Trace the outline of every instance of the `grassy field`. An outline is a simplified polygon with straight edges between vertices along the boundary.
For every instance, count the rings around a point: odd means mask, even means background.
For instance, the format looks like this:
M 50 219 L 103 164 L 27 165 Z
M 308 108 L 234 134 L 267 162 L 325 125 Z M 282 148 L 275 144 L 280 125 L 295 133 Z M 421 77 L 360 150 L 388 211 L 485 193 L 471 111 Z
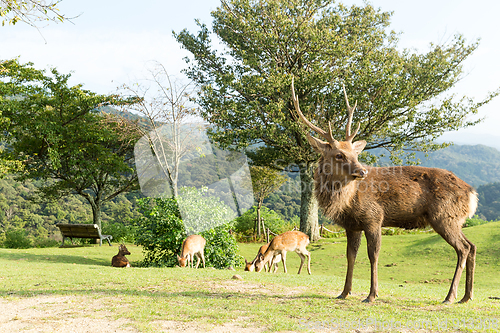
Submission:
M 464 229 L 464 233 L 478 247 L 475 284 L 475 299 L 467 304 L 441 305 L 448 291 L 456 262 L 456 254 L 436 233 L 383 236 L 379 267 L 379 298 L 372 304 L 361 303 L 369 291 L 369 263 L 364 245 L 361 247 L 354 273 L 353 294 L 346 300 L 334 299 L 342 291 L 346 267 L 345 250 L 346 238 L 324 239 L 308 246 L 312 256 L 312 275 L 296 274 L 299 263 L 298 255 L 288 254 L 288 274 L 283 274 L 281 263 L 277 274 L 260 273 L 211 269 L 147 268 L 115 269 L 110 266 L 111 257 L 117 253 L 117 246 L 34 249 L 20 250 L 0 249 L 0 300 L 12 304 L 39 297 L 70 297 L 62 312 L 71 317 L 82 316 L 112 320 L 121 320 L 118 329 L 144 332 L 171 331 L 175 325 L 185 325 L 195 331 L 207 331 L 217 327 L 223 327 L 232 332 L 281 331 L 334 331 L 338 327 L 360 328 L 360 332 L 377 331 L 416 331 L 422 327 L 426 331 L 497 331 L 500 327 L 500 222 Z M 253 259 L 260 244 L 240 244 L 240 253 L 249 260 Z M 132 254 L 128 257 L 133 265 L 141 259 L 141 249 L 131 245 L 126 245 Z M 459 300 L 464 292 L 463 280 L 459 290 Z M 243 280 L 231 279 L 235 273 L 241 275 Z

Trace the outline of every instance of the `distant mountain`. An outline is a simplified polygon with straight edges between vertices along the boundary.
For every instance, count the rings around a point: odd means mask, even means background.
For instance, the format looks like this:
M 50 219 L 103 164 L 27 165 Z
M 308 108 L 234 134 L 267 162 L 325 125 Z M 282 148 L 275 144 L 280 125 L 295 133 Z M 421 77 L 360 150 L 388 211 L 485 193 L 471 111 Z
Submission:
M 421 166 L 435 167 L 449 170 L 453 172 L 459 177 L 471 185 L 475 187 L 489 183 L 500 182 L 500 151 L 494 148 L 483 145 L 454 145 L 447 148 L 434 152 L 430 153 L 428 158 L 422 153 L 417 155 L 421 160 Z
M 429 153 L 427 158 L 424 153 L 417 153 L 416 156 L 420 161 L 420 166 L 440 168 L 451 171 L 457 175 L 457 176 L 476 188 L 481 185 L 491 183 L 500 182 L 500 151 L 494 148 L 483 145 L 454 145 L 443 149 Z M 381 161 L 382 165 L 388 163 L 388 158 L 383 158 Z

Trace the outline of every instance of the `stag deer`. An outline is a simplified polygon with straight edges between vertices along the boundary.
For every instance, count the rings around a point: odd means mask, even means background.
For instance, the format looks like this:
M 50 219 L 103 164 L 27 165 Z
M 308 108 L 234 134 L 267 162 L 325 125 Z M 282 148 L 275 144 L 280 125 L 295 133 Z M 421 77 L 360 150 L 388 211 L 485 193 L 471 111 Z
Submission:
M 310 266 L 311 258 L 310 254 L 305 247 L 309 244 L 309 237 L 302 232 L 293 230 L 294 231 L 289 231 L 275 237 L 269 244 L 268 248 L 263 254 L 259 254 L 254 263 L 256 272 L 260 272 L 266 263 L 273 263 L 275 258 L 280 255 L 283 265 L 285 274 L 287 273 L 286 262 L 286 253 L 289 251 L 294 251 L 299 255 L 301 262 L 298 272 L 300 274 L 306 255 L 308 258 L 308 267 L 307 265 L 308 274 L 311 274 Z
M 407 229 L 422 228 L 429 225 L 447 242 L 455 249 L 458 259 L 452 283 L 444 303 L 451 303 L 456 299 L 458 286 L 463 269 L 466 268 L 465 296 L 459 302 L 466 302 L 473 298 L 473 285 L 475 265 L 476 246 L 465 237 L 461 229 L 467 217 L 472 217 L 477 207 L 477 194 L 473 188 L 450 172 L 441 169 L 412 166 L 388 167 L 370 167 L 361 165 L 357 158 L 366 145 L 365 141 L 352 141 L 361 125 L 351 134 L 352 116 L 357 104 L 351 107 L 344 87 L 344 95 L 347 106 L 348 117 L 345 141 L 338 141 L 333 138 L 330 122 L 328 132 L 312 124 L 301 112 L 292 79 L 291 91 L 295 109 L 302 122 L 328 141 L 323 141 L 308 134 L 307 138 L 314 150 L 321 154 L 314 176 L 315 192 L 319 205 L 327 216 L 345 229 L 347 237 L 347 260 L 348 266 L 344 289 L 338 298 L 346 298 L 351 292 L 354 265 L 361 238 L 361 232 L 364 231 L 371 268 L 371 285 L 369 295 L 364 301 L 372 303 L 378 294 L 377 264 L 381 242 L 381 227 L 398 227 Z
M 204 248 L 207 241 L 201 236 L 197 235 L 190 235 L 183 241 L 182 247 L 181 256 L 177 255 L 180 267 L 186 267 L 186 265 L 193 268 L 194 261 L 194 257 L 198 258 L 195 268 L 198 268 L 201 259 L 203 264 L 203 268 L 205 268 Z
M 117 255 L 113 256 L 112 261 L 112 266 L 115 267 L 131 267 L 131 266 L 128 260 L 125 256 L 125 255 L 129 255 L 131 254 L 123 243 L 119 246 L 119 250 Z
M 245 259 L 245 271 L 254 271 L 255 269 L 255 263 L 257 259 L 258 259 L 260 254 L 264 254 L 266 251 L 270 243 L 266 243 L 268 244 L 263 245 L 259 248 L 257 256 L 255 257 L 253 261 L 249 262 Z M 274 266 L 274 270 L 273 273 L 277 273 L 276 272 L 278 268 L 278 264 L 281 260 L 281 256 L 279 253 L 277 256 L 273 258 L 271 263 L 266 263 L 264 266 L 264 270 L 270 272 L 272 267 Z

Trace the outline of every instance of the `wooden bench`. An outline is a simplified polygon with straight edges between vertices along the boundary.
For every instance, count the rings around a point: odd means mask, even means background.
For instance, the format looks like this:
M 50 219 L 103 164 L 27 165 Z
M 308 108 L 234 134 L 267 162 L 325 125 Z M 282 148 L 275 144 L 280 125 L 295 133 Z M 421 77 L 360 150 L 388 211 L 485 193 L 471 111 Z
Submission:
M 61 246 L 64 246 L 65 239 L 69 237 L 73 245 L 73 238 L 84 238 L 99 239 L 99 245 L 101 246 L 103 240 L 107 240 L 111 247 L 111 241 L 113 237 L 110 235 L 102 235 L 98 225 L 94 224 L 55 224 L 60 230 L 63 237 L 62 244 Z

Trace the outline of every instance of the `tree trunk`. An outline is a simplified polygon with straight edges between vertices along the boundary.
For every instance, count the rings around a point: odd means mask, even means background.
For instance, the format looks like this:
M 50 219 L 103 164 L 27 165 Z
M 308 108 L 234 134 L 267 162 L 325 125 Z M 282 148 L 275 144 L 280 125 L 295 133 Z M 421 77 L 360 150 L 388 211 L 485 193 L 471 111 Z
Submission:
M 102 202 L 93 200 L 93 202 L 90 202 L 92 208 L 93 218 L 93 224 L 97 224 L 99 228 L 101 231 L 102 232 L 101 213 L 101 203 Z
M 320 236 L 319 232 L 320 230 L 318 222 L 318 203 L 314 193 L 314 183 L 312 167 L 310 166 L 300 166 L 301 192 L 301 198 L 300 221 L 300 230 L 309 236 L 311 242 L 318 240 Z
M 257 214 L 257 235 L 260 236 L 261 236 L 261 210 L 262 204 L 263 203 L 259 202 L 256 210 Z

